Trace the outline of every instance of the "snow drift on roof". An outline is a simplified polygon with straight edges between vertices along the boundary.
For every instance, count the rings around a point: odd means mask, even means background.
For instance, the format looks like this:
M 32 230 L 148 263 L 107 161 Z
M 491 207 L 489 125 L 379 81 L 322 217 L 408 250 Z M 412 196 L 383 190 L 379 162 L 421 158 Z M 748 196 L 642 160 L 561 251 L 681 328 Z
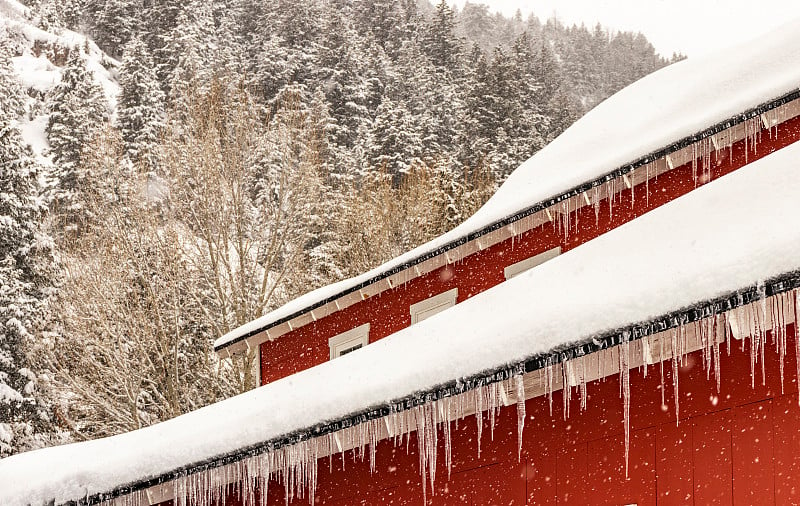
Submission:
M 685 60 L 662 69 L 625 88 L 593 109 L 555 140 L 519 167 L 491 199 L 472 217 L 451 231 L 361 275 L 317 289 L 219 338 L 214 345 L 218 348 L 365 282 L 378 275 L 436 250 L 443 246 L 546 199 L 562 194 L 574 187 L 594 179 L 744 111 L 798 89 L 800 82 L 800 18 L 757 39 L 705 57 Z
M 362 349 L 252 391 L 151 427 L 109 438 L 25 453 L 0 460 L 0 505 L 39 504 L 55 499 L 56 503 L 98 493 L 298 431 L 452 381 L 510 364 L 717 297 L 800 268 L 800 228 L 792 224 L 800 215 L 800 143 L 795 143 L 600 237 L 428 319 Z

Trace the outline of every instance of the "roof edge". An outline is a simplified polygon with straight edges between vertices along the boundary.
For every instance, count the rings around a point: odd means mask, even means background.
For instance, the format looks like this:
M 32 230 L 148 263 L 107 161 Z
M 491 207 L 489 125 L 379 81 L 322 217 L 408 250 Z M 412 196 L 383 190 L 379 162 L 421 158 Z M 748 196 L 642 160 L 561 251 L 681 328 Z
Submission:
M 642 166 L 678 151 L 688 146 L 755 117 L 800 98 L 800 88 L 788 93 L 717 123 L 706 129 L 685 137 L 660 150 L 652 152 L 607 173 L 600 177 L 572 188 L 561 194 L 537 203 L 473 232 L 454 240 L 404 263 L 388 269 L 371 278 L 286 316 L 263 325 L 214 348 L 217 353 L 229 347 L 325 305 L 435 257 L 544 209 L 628 173 Z
M 160 485 L 181 477 L 226 465 L 240 460 L 331 433 L 398 412 L 404 411 L 429 402 L 452 396 L 483 386 L 505 380 L 514 376 L 539 370 L 628 342 L 635 341 L 651 335 L 694 322 L 776 295 L 800 288 L 800 270 L 795 270 L 769 279 L 713 299 L 707 300 L 655 318 L 610 331 L 602 335 L 560 348 L 555 348 L 548 353 L 535 355 L 520 361 L 477 373 L 471 376 L 454 380 L 380 405 L 370 407 L 335 420 L 328 421 L 232 452 L 191 464 L 157 476 L 125 485 L 104 493 L 93 494 L 79 500 L 66 503 L 72 505 L 95 505 L 111 499 Z

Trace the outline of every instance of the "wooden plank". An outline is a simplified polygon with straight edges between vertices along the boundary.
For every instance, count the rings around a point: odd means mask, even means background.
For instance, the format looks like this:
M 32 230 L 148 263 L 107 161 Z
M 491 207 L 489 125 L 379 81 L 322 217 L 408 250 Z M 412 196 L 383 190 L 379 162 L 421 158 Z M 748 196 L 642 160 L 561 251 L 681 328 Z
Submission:
M 691 423 L 683 423 L 678 426 L 671 422 L 659 426 L 656 437 L 656 456 L 657 496 L 659 506 L 681 506 L 693 503 L 693 472 L 692 459 L 693 447 Z
M 783 506 L 795 505 L 800 504 L 800 442 L 800 412 L 796 392 L 773 399 L 773 420 L 774 471 L 775 489 L 775 504 Z
M 732 432 L 733 443 L 732 447 L 733 467 L 733 496 L 735 504 L 752 504 L 767 505 L 774 504 L 775 491 L 773 453 L 773 434 L 772 405 L 771 400 L 764 401 L 735 408 L 733 419 L 734 424 Z
M 556 467 L 558 504 L 569 505 L 582 505 L 589 504 L 589 497 L 587 488 L 588 454 L 588 445 L 584 443 L 560 448 L 557 457 Z
M 732 441 L 731 432 L 732 416 L 730 410 L 725 410 L 698 417 L 693 420 L 693 430 L 692 435 L 693 453 L 694 499 L 696 505 L 725 504 L 733 504 L 732 489 L 733 474 L 731 449 Z
M 589 462 L 587 480 L 591 488 L 591 499 L 587 503 L 600 498 L 604 504 L 616 504 L 620 505 L 635 504 L 639 506 L 656 505 L 655 444 L 655 428 L 649 428 L 631 432 L 628 474 L 626 478 L 624 451 L 624 436 L 620 434 L 589 442 L 588 447 Z

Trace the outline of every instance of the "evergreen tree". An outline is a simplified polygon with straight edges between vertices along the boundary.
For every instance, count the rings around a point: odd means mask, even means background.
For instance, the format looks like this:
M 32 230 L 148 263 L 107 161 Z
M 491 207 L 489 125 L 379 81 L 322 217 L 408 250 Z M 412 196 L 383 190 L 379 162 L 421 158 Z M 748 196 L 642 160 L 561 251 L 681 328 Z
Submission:
M 342 24 L 346 22 L 337 15 L 325 25 L 324 48 L 320 55 L 320 80 L 326 84 L 322 85 L 334 124 L 334 141 L 339 146 L 350 149 L 355 145 L 360 127 L 369 120 L 369 107 L 367 103 L 368 98 L 365 87 L 366 64 L 360 56 L 369 43 L 365 42 L 352 30 L 342 30 Z
M 492 106 L 489 63 L 487 58 L 476 42 L 469 58 L 472 63 L 468 73 L 465 117 L 459 139 L 460 152 L 459 159 L 466 165 L 472 167 L 482 166 L 485 155 L 491 150 L 493 133 L 497 128 L 498 121 Z
M 142 171 L 150 171 L 156 167 L 156 147 L 163 128 L 164 116 L 164 97 L 159 86 L 148 49 L 139 38 L 135 38 L 126 46 L 120 72 L 121 91 L 118 104 L 118 123 L 125 145 L 125 152 L 131 162 L 139 166 Z
M 38 26 L 44 30 L 58 33 L 64 28 L 80 31 L 79 26 L 87 13 L 88 7 L 89 2 L 84 2 L 84 0 L 44 0 L 34 9 L 38 16 Z M 30 5 L 27 1 L 26 4 Z
M 85 199 L 81 194 L 87 190 L 86 183 L 88 175 L 82 162 L 82 150 L 91 143 L 97 132 L 108 117 L 108 110 L 103 92 L 87 69 L 83 54 L 77 50 L 73 50 L 63 70 L 61 81 L 52 91 L 48 99 L 49 118 L 47 133 L 55 168 L 53 174 L 52 189 L 52 198 L 57 214 L 63 217 L 68 227 L 82 227 L 85 220 Z
M 38 27 L 46 31 L 55 31 L 63 28 L 65 24 L 62 17 L 59 7 L 53 0 L 44 0 L 36 9 L 38 16 Z
M 119 57 L 125 44 L 138 32 L 141 26 L 141 16 L 145 12 L 143 0 L 105 0 L 97 10 L 97 16 L 93 23 L 94 27 L 92 31 L 96 42 L 107 53 L 115 57 Z
M 354 3 L 353 8 L 355 20 L 355 27 L 357 32 L 371 35 L 372 39 L 379 45 L 384 52 L 392 58 L 396 57 L 398 51 L 404 43 L 414 37 L 419 21 L 415 3 L 408 1 L 399 2 L 395 0 L 359 0 Z
M 38 224 L 45 210 L 39 195 L 37 167 L 23 142 L 15 121 L 21 110 L 22 101 L 19 88 L 15 84 L 9 57 L 4 45 L 0 45 L 0 89 L 5 90 L 0 96 L 0 331 L 0 458 L 16 452 L 40 446 L 45 442 L 52 427 L 45 398 L 29 354 L 34 332 L 41 321 L 47 288 L 47 270 L 50 251 L 50 241 L 40 233 Z
M 410 170 L 413 164 L 418 163 L 422 154 L 422 141 L 420 129 L 414 117 L 402 102 L 397 102 L 386 96 L 378 109 L 377 115 L 371 130 L 369 152 L 373 170 L 379 171 L 374 175 L 387 174 L 391 176 L 397 181 L 402 173 L 406 173 Z
M 495 20 L 489 13 L 489 6 L 485 4 L 474 3 L 467 1 L 464 6 L 458 17 L 457 34 L 472 41 L 475 46 L 485 51 L 492 51 L 497 43 L 495 35 L 496 31 Z
M 169 74 L 165 75 L 169 89 L 208 83 L 215 72 L 215 67 L 218 61 L 218 44 L 212 10 L 209 2 L 193 0 L 182 11 L 177 17 L 176 24 L 169 35 L 164 51 L 167 56 L 165 67 L 170 70 Z M 142 55 L 134 55 L 139 60 Z
M 461 51 L 461 42 L 455 37 L 455 20 L 454 13 L 445 0 L 441 0 L 437 6 L 435 13 L 428 25 L 423 44 L 424 50 L 434 65 L 454 71 L 459 70 L 458 61 Z

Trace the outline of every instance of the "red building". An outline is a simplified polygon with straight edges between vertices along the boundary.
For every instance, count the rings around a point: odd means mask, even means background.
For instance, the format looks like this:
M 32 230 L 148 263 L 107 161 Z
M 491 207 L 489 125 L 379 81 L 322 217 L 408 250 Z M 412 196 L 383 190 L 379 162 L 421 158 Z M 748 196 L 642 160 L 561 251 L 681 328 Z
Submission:
M 162 424 L 103 441 L 33 452 L 0 461 L 0 473 L 16 483 L 29 478 L 32 500 L 130 504 L 305 504 L 796 504 L 800 503 L 800 408 L 798 404 L 795 315 L 800 277 L 800 232 L 793 222 L 800 213 L 800 178 L 793 176 L 800 167 L 800 25 L 795 24 L 722 57 L 682 62 L 645 78 L 599 106 L 515 172 L 484 209 L 455 230 L 357 278 L 312 292 L 218 340 L 217 350 L 227 355 L 258 346 L 261 389 Z M 120 447 L 117 465 L 86 465 L 41 476 L 34 469 L 85 461 Z M 22 494 L 11 491 L 5 501 L 12 505 Z

